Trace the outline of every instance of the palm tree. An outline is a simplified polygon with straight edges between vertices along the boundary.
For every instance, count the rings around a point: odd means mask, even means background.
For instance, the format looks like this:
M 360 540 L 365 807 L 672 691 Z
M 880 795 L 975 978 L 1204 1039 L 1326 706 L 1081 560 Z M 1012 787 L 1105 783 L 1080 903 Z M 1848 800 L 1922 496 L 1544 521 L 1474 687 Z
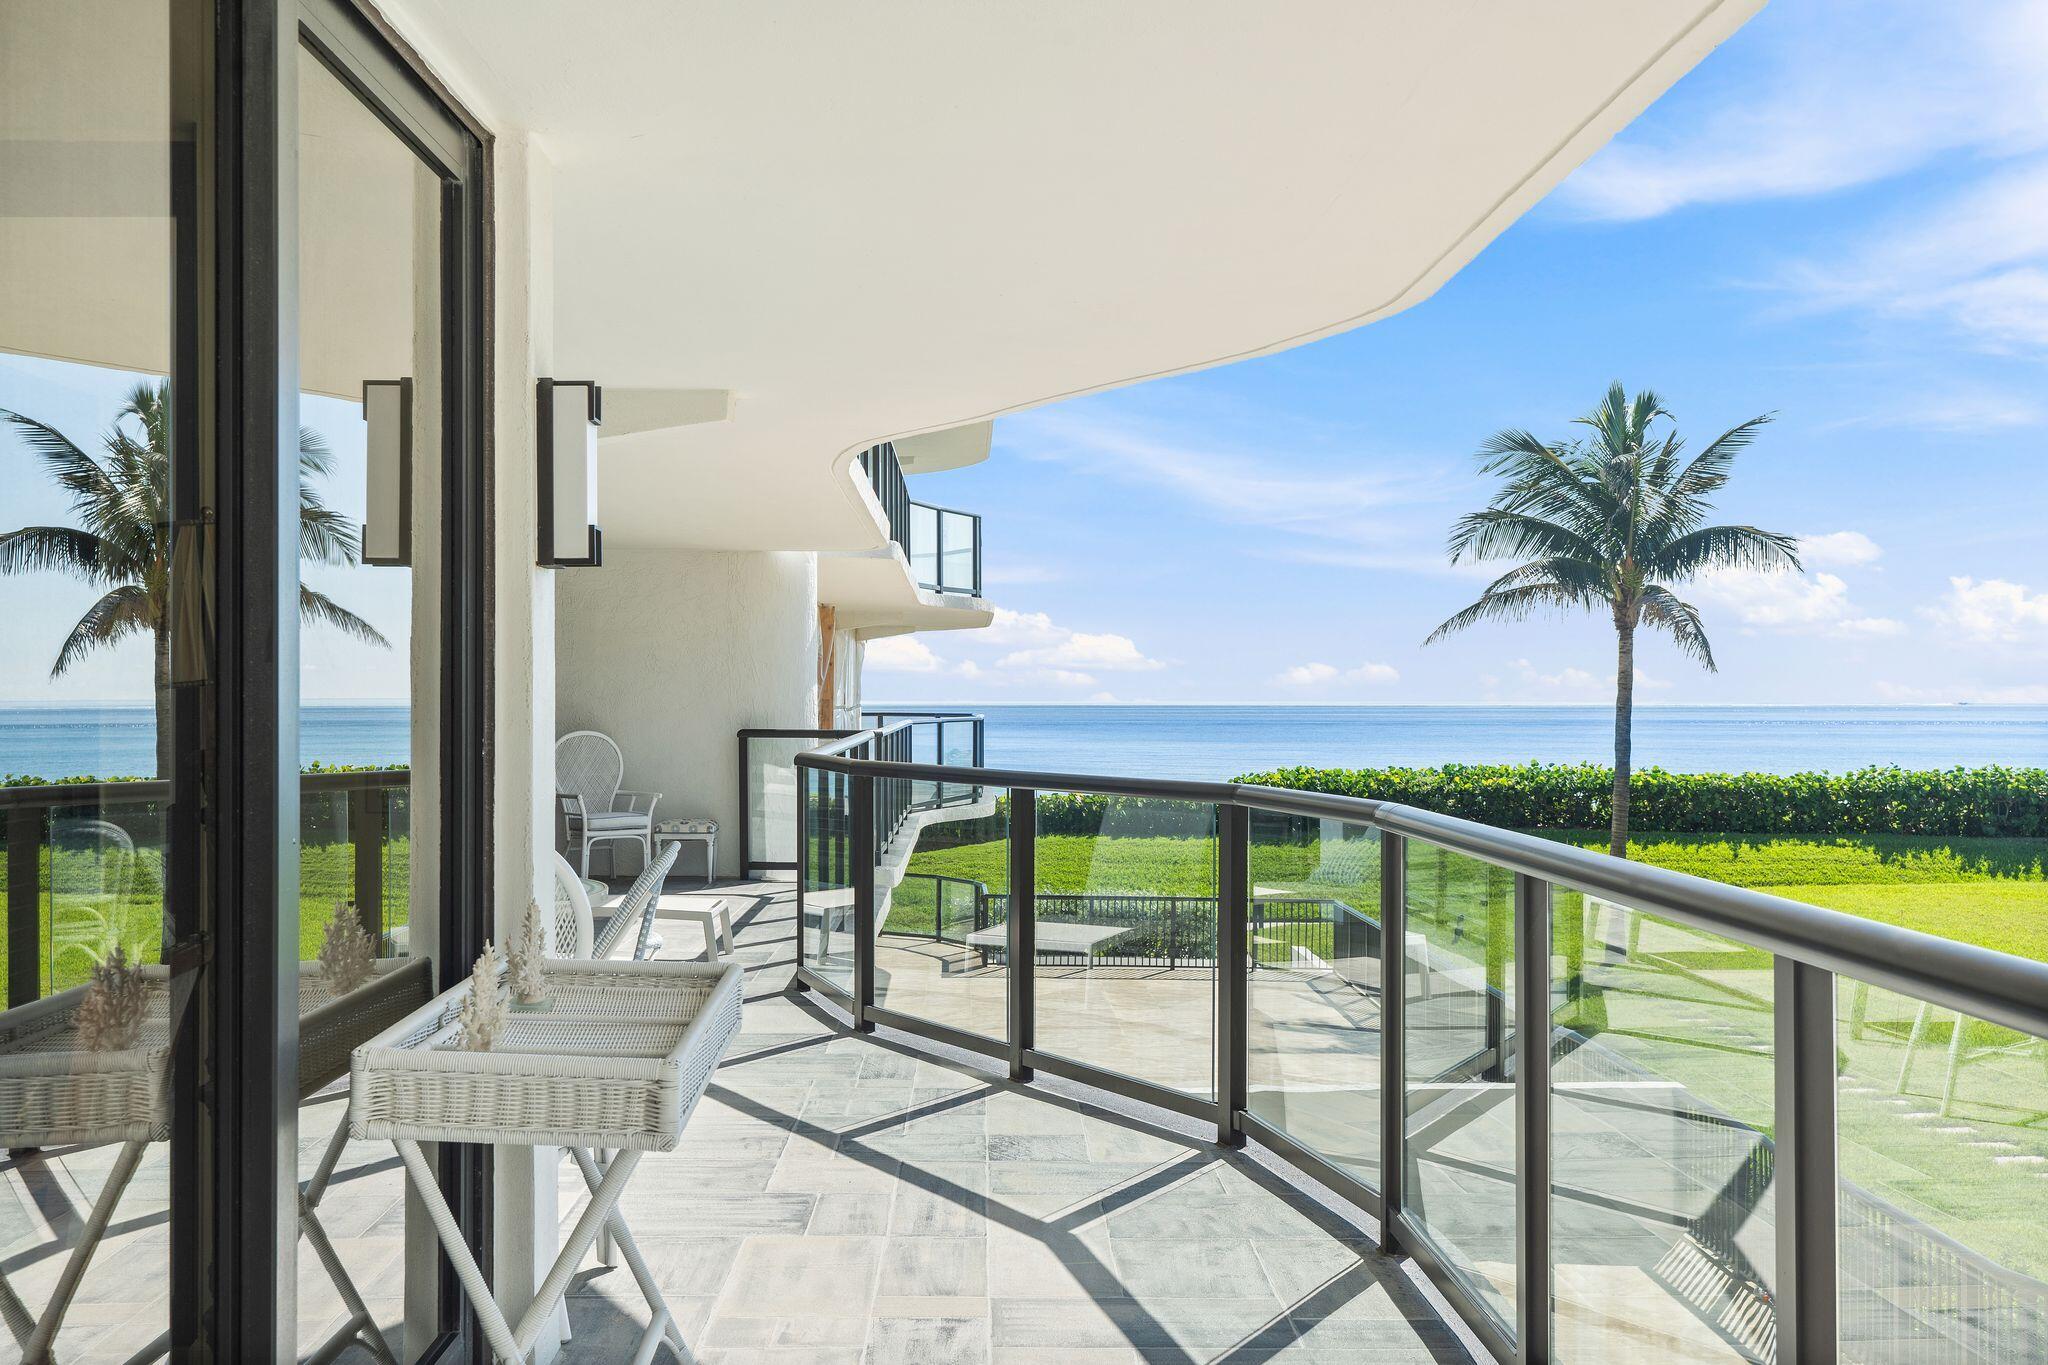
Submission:
M 49 425 L 2 407 L 0 413 L 71 497 L 80 526 L 31 526 L 0 535 L 0 575 L 50 570 L 67 573 L 106 591 L 80 618 L 57 653 L 50 675 L 58 678 L 89 653 L 145 630 L 153 633 L 158 776 L 169 774 L 172 750 L 169 720 L 172 533 L 169 493 L 170 406 L 167 381 L 135 385 L 103 439 L 104 456 L 91 456 Z M 334 459 L 322 436 L 302 427 L 299 442 L 300 490 L 300 557 L 310 562 L 349 566 L 360 559 L 359 529 L 320 501 L 312 481 L 331 472 Z M 388 641 L 370 624 L 317 591 L 301 585 L 300 604 L 305 620 L 331 625 L 360 640 L 388 648 Z
M 1426 644 L 1483 621 L 1520 621 L 1543 609 L 1586 609 L 1610 613 L 1618 638 L 1610 854 L 1626 857 L 1636 630 L 1646 626 L 1666 632 L 1681 651 L 1715 672 L 1716 666 L 1698 609 L 1672 591 L 1705 569 L 1799 569 L 1796 538 L 1743 525 L 1702 526 L 1712 508 L 1710 497 L 1728 482 L 1735 459 L 1770 417 L 1756 416 L 1723 434 L 1687 462 L 1682 460 L 1682 441 L 1668 425 L 1660 437 L 1652 424 L 1674 420 L 1653 392 L 1644 391 L 1631 400 L 1617 381 L 1596 409 L 1576 421 L 1593 434 L 1550 445 L 1523 430 L 1500 430 L 1479 451 L 1482 472 L 1505 480 L 1486 509 L 1460 518 L 1448 538 L 1450 560 L 1520 560 L 1485 589 L 1478 600 L 1436 627 Z

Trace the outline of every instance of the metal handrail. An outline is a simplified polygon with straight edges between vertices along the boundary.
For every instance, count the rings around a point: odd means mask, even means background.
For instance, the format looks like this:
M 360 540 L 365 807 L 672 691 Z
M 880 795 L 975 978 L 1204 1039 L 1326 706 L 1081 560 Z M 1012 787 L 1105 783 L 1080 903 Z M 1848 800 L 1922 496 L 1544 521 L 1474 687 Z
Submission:
M 1239 806 L 1311 818 L 1336 819 L 1410 836 L 1511 870 L 1686 923 L 1818 968 L 1899 992 L 2037 1036 L 2048 1035 L 2048 964 L 1744 888 L 1736 887 L 1450 816 L 1372 799 L 1244 784 L 955 767 L 847 757 L 873 731 L 864 731 L 798 756 L 797 764 L 854 776 L 975 783 L 982 786 L 1158 798 Z

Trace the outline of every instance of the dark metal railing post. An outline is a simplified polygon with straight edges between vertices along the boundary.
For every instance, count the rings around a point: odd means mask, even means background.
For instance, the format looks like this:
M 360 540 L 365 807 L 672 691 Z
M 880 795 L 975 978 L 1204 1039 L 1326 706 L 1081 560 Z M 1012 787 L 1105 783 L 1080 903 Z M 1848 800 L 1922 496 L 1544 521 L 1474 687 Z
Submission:
M 350 789 L 347 798 L 348 827 L 354 850 L 353 886 L 357 916 L 373 942 L 381 942 L 384 930 L 383 855 L 387 823 L 387 789 L 363 786 Z
M 1548 1365 L 1552 1343 L 1552 1263 L 1550 1229 L 1551 1161 L 1550 883 L 1525 874 L 1515 875 L 1515 983 L 1517 1016 L 1514 1037 L 1516 1140 L 1517 1265 L 1516 1343 L 1519 1365 Z
M 1834 1365 L 1839 1356 L 1835 977 L 1831 972 L 1779 956 L 1774 969 L 1775 1161 L 1777 1256 L 1775 1296 L 1777 1340 L 1781 1358 L 1805 1365 Z
M 876 881 L 877 832 L 874 820 L 874 778 L 864 775 L 852 779 L 850 819 L 852 846 L 852 886 L 854 902 L 854 1015 L 859 1032 L 872 1032 L 876 1026 L 871 1016 L 874 1003 L 875 967 Z
M 1010 793 L 1007 928 L 1008 987 L 1007 996 L 1009 1071 L 1012 1082 L 1028 1082 L 1034 1074 L 1024 1059 L 1035 1047 L 1035 964 L 1036 790 L 1013 788 Z
M 797 832 L 797 880 L 793 959 L 797 968 L 805 968 L 806 887 L 810 879 L 813 854 L 813 828 L 822 828 L 822 820 L 814 821 L 814 808 L 811 799 L 811 783 L 815 775 L 818 782 L 821 806 L 826 774 L 796 766 Z M 792 979 L 792 986 L 800 993 L 810 989 L 799 972 Z
M 1248 1105 L 1249 808 L 1234 804 L 1220 807 L 1219 882 L 1216 964 L 1217 975 L 1215 1036 L 1218 1144 L 1233 1147 L 1243 1146 L 1244 1134 L 1239 1118 Z
M 1380 901 L 1381 1111 L 1381 1161 L 1380 1184 L 1382 1203 L 1380 1250 L 1391 1255 L 1399 1249 L 1395 1225 L 1404 1201 L 1403 1184 L 1406 1104 L 1403 1074 L 1406 963 L 1405 898 L 1406 892 L 1405 837 L 1383 831 L 1380 835 L 1381 869 Z
M 6 934 L 9 957 L 7 1000 L 10 1008 L 34 1002 L 41 993 L 39 913 L 42 875 L 39 861 L 45 809 L 34 806 L 15 806 L 6 812 L 6 862 L 8 881 Z

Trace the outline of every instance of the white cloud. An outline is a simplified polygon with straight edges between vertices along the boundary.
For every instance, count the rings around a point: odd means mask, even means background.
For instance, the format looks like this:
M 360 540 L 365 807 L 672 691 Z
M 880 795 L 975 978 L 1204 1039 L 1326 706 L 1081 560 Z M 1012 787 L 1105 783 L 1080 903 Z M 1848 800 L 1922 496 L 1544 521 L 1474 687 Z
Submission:
M 1730 609 L 1744 627 L 1793 634 L 1827 635 L 1844 638 L 1874 638 L 1901 634 L 1905 628 L 1898 620 L 1861 613 L 1851 601 L 1848 584 L 1838 575 L 1828 572 L 1808 573 L 1722 568 L 1702 574 L 1697 581 L 1697 595 Z M 1835 542 L 1836 549 L 1849 545 L 1851 554 L 1863 551 L 1851 542 Z
M 1094 669 L 1108 671 L 1151 671 L 1165 667 L 1162 662 L 1144 655 L 1128 636 L 1106 633 L 1067 632 L 1058 643 L 1011 653 L 1000 660 L 1000 666 L 1007 668 L 1051 668 Z
M 1325 662 L 1310 662 L 1285 669 L 1271 680 L 1278 685 L 1299 688 L 1321 687 L 1339 681 L 1349 684 L 1384 685 L 1399 681 L 1401 675 L 1395 667 L 1384 663 L 1366 662 L 1354 668 L 1343 670 Z
M 1063 640 L 1070 632 L 1056 625 L 1046 613 L 1022 613 L 997 606 L 991 625 L 973 633 L 974 642 L 998 645 L 1042 645 Z
M 2048 13 L 2030 0 L 1929 4 L 1922 0 L 1864 0 L 1771 9 L 1742 35 L 1754 61 L 1732 75 L 1714 67 L 1575 173 L 1558 192 L 1562 204 L 1585 217 L 1624 220 L 1648 218 L 1690 205 L 1823 193 L 1894 176 L 1939 159 L 2014 155 L 2048 145 Z
M 1983 387 L 1966 386 L 1909 397 L 1882 411 L 1863 414 L 1828 424 L 1829 428 L 1903 428 L 1955 434 L 1993 433 L 2048 424 L 2048 408 L 2030 398 Z
M 1008 421 L 1007 436 L 1027 458 L 1058 460 L 1086 470 L 1165 491 L 1193 503 L 1228 523 L 1383 548 L 1390 537 L 1406 531 L 1385 514 L 1390 508 L 1423 500 L 1443 491 L 1436 466 L 1417 459 L 1374 459 L 1369 472 L 1359 472 L 1360 459 L 1334 461 L 1301 452 L 1299 458 L 1287 458 L 1287 452 L 1263 451 L 1257 456 L 1206 447 L 1140 426 L 1046 408 Z
M 1275 677 L 1274 681 L 1285 686 L 1304 687 L 1318 686 L 1331 682 L 1338 676 L 1339 670 L 1332 665 L 1320 662 L 1311 662 L 1288 668 Z
M 939 671 L 942 662 L 927 645 L 915 635 L 901 635 L 872 640 L 865 645 L 862 666 L 884 672 L 929 673 Z
M 1998 168 L 1968 187 L 1879 228 L 1826 259 L 1800 262 L 1780 273 L 1774 284 L 1797 302 L 1820 310 L 1858 308 L 1889 316 L 1939 319 L 1997 349 L 2048 347 L 2048 158 L 2034 158 Z
M 2021 584 L 2001 579 L 1978 579 L 1962 576 L 1949 579 L 1950 591 L 1942 603 L 1925 614 L 1974 641 L 1996 643 L 2048 643 L 2048 593 L 2038 593 Z
M 1803 563 L 1809 567 L 1826 568 L 1862 567 L 1876 562 L 1882 555 L 1880 547 L 1866 535 L 1853 529 L 1798 537 L 1799 551 Z

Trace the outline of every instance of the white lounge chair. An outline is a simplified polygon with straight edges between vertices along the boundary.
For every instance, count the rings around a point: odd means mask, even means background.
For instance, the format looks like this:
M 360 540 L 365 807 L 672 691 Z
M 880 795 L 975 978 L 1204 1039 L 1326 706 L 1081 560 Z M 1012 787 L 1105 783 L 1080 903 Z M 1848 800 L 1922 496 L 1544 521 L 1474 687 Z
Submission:
M 623 791 L 624 755 L 614 740 L 598 731 L 578 731 L 560 737 L 556 749 L 556 783 L 561 807 L 569 826 L 569 837 L 580 849 L 578 869 L 588 876 L 590 849 L 597 842 L 631 842 L 641 846 L 644 866 L 653 859 L 653 816 L 660 793 Z

